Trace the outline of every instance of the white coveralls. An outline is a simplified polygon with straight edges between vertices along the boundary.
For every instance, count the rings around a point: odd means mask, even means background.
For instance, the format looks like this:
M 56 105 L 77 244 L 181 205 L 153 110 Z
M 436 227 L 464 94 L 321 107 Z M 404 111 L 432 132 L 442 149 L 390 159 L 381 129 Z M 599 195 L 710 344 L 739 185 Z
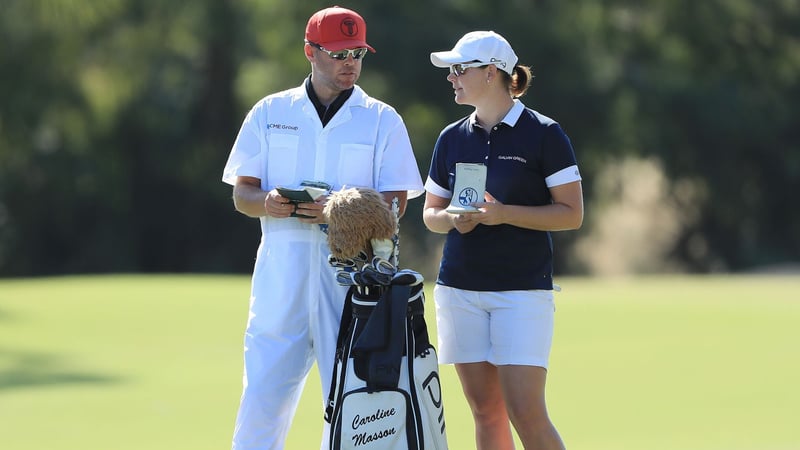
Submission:
M 260 217 L 262 236 L 253 273 L 249 316 L 244 342 L 244 386 L 233 438 L 233 450 L 273 450 L 282 449 L 309 370 L 316 359 L 322 380 L 323 406 L 327 399 L 340 317 L 346 289 L 335 282 L 335 270 L 326 262 L 329 253 L 325 235 L 317 224 L 304 224 L 293 218 L 279 219 Z M 324 128 L 303 85 L 265 97 L 252 108 L 242 125 L 224 170 L 223 181 L 233 185 L 239 175 L 260 178 L 262 189 L 268 191 L 278 186 L 295 186 L 304 180 L 325 181 L 336 190 L 346 187 L 365 186 L 381 191 L 408 191 L 408 199 L 421 195 L 423 186 L 405 125 L 392 107 L 368 96 L 359 86 Z M 322 448 L 327 448 L 327 425 L 323 433 Z

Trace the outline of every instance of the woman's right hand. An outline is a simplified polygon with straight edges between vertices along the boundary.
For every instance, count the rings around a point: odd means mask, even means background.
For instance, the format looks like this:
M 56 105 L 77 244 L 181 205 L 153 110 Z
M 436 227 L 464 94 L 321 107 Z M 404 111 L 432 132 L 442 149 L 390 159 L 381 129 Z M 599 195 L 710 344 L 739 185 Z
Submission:
M 466 214 L 451 214 L 453 222 L 453 225 L 458 232 L 462 234 L 470 233 L 480 222 L 477 220 L 477 216 L 481 213 L 468 213 Z

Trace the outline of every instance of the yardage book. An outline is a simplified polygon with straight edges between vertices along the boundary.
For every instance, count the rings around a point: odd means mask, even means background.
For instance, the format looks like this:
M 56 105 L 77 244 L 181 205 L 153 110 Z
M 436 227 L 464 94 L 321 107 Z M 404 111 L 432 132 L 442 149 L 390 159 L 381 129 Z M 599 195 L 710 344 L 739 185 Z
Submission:
M 323 195 L 327 195 L 330 191 L 331 187 L 327 184 L 322 182 L 304 181 L 297 187 L 290 187 L 278 186 L 276 189 L 281 195 L 287 198 L 293 203 L 312 203 L 318 198 Z
M 455 184 L 450 204 L 446 210 L 449 213 L 458 214 L 479 212 L 478 208 L 471 206 L 472 203 L 484 201 L 487 168 L 484 164 L 476 163 L 456 163 Z
M 324 182 L 308 181 L 303 181 L 298 187 L 286 187 L 280 186 L 275 188 L 279 194 L 289 199 L 291 203 L 295 204 L 300 203 L 313 203 L 319 196 L 330 194 L 331 186 Z M 292 217 L 309 217 L 296 213 L 292 213 Z

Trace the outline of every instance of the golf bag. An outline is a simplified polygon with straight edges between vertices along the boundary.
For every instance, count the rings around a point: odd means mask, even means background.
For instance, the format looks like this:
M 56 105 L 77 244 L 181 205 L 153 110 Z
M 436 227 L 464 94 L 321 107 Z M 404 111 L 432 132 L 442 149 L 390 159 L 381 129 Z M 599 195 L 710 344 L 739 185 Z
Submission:
M 403 269 L 396 273 L 388 284 L 364 285 L 361 278 L 349 288 L 342 316 L 330 393 L 325 419 L 331 424 L 330 450 L 366 449 L 381 450 L 447 450 L 447 445 L 442 398 L 436 351 L 430 342 L 424 317 L 424 292 L 421 274 Z

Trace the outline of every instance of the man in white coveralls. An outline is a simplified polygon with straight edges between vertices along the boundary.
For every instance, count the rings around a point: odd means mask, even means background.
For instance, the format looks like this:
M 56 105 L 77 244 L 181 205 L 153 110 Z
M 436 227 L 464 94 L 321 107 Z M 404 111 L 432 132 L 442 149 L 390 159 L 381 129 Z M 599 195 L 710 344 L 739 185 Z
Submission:
M 395 198 L 402 215 L 408 199 L 420 196 L 424 189 L 404 122 L 392 107 L 367 95 L 357 84 L 366 52 L 376 52 L 366 41 L 366 23 L 358 13 L 338 6 L 317 11 L 307 22 L 304 51 L 311 66 L 311 75 L 298 87 L 267 96 L 253 106 L 244 121 L 229 156 L 222 179 L 233 186 L 233 201 L 238 212 L 260 219 L 262 236 L 253 273 L 249 315 L 244 342 L 244 387 L 233 436 L 233 450 L 282 450 L 307 375 L 316 360 L 321 378 L 323 401 L 327 400 L 339 323 L 347 287 L 337 285 L 334 268 L 328 262 L 328 250 L 322 217 L 325 195 L 313 203 L 292 203 L 277 192 L 276 187 L 295 187 L 307 180 L 327 183 L 334 191 L 346 187 L 370 187 L 382 193 L 390 205 Z M 321 445 L 327 448 L 326 430 Z

